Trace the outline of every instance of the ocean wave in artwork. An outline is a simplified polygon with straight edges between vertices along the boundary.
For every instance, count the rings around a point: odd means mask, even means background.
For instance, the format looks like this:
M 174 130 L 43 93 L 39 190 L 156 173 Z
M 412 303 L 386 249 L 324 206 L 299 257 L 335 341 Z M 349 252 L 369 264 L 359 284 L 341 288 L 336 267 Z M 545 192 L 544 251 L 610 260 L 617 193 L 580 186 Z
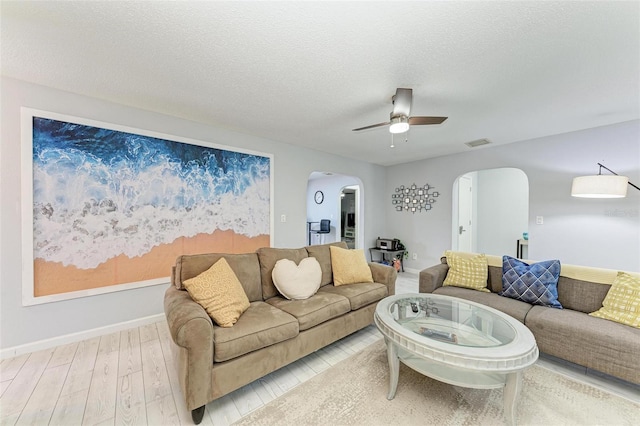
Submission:
M 270 234 L 270 161 L 267 157 L 205 147 L 55 120 L 34 117 L 33 128 L 34 252 L 34 257 L 86 269 L 92 268 L 109 259 L 123 254 L 130 258 L 147 254 L 154 246 L 171 243 L 180 237 L 189 237 L 218 230 L 228 230 L 250 237 Z

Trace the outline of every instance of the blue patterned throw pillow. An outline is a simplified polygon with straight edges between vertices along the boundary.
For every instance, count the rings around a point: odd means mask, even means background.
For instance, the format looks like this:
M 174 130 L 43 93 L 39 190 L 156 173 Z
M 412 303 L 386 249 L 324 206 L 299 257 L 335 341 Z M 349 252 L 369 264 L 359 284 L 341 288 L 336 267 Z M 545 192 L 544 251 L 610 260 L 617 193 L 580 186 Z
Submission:
M 531 304 L 552 307 L 562 309 L 562 306 L 558 300 L 557 285 L 560 273 L 561 266 L 559 260 L 551 260 L 535 263 L 530 265 L 515 258 L 508 256 L 503 256 L 503 275 L 502 277 L 503 289 L 499 294 L 503 296 L 523 301 Z

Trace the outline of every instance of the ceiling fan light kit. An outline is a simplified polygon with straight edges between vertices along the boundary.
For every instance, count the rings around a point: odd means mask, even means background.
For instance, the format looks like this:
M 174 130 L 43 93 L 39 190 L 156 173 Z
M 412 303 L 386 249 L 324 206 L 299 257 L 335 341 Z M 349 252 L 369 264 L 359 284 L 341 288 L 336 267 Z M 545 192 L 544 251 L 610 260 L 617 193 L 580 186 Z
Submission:
M 389 129 L 390 133 L 396 134 L 408 132 L 409 128 L 409 121 L 407 116 L 397 116 L 391 118 Z

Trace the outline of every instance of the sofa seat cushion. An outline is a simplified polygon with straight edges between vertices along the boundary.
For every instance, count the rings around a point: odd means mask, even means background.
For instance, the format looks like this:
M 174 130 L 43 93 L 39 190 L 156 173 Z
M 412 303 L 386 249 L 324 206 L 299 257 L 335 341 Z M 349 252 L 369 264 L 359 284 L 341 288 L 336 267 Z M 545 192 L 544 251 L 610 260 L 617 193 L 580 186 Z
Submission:
M 226 361 L 259 349 L 296 337 L 299 331 L 297 319 L 267 303 L 259 301 L 251 303 L 249 307 L 238 320 L 233 327 L 225 328 L 214 325 L 213 331 L 214 351 L 214 362 Z
M 377 283 L 360 283 L 358 284 L 345 285 L 341 286 L 327 285 L 320 288 L 319 292 L 335 294 L 346 297 L 350 303 L 351 310 L 356 310 L 362 307 L 378 301 L 388 296 L 388 291 L 385 285 Z
M 287 313 L 296 318 L 299 324 L 299 330 L 304 331 L 333 318 L 338 317 L 347 313 L 352 309 L 348 299 L 339 295 L 323 292 L 319 292 L 309 298 L 302 300 L 288 300 L 282 297 L 278 296 L 268 299 L 267 303 Z
M 567 309 L 562 310 L 545 308 L 540 306 L 534 306 L 526 317 L 525 324 L 533 333 L 540 351 L 599 371 L 635 383 L 640 385 L 640 329 L 610 321 L 590 316 L 588 314 Z
M 476 302 L 494 308 L 511 316 L 521 322 L 525 324 L 525 318 L 532 307 L 530 304 L 520 301 L 500 296 L 494 293 L 486 293 L 459 287 L 448 286 L 435 289 L 433 293 L 455 297 Z

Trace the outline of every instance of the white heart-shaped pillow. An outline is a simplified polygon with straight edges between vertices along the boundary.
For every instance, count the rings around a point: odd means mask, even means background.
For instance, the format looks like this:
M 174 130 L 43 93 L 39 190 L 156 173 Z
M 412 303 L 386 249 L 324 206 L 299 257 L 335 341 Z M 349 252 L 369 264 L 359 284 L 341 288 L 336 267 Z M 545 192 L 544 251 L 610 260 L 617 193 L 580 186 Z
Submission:
M 307 299 L 315 294 L 320 286 L 322 275 L 322 271 L 319 263 L 315 257 L 309 257 L 301 260 L 298 266 L 290 259 L 282 259 L 277 261 L 272 272 L 272 278 L 276 287 L 281 294 L 288 299 L 295 300 Z

